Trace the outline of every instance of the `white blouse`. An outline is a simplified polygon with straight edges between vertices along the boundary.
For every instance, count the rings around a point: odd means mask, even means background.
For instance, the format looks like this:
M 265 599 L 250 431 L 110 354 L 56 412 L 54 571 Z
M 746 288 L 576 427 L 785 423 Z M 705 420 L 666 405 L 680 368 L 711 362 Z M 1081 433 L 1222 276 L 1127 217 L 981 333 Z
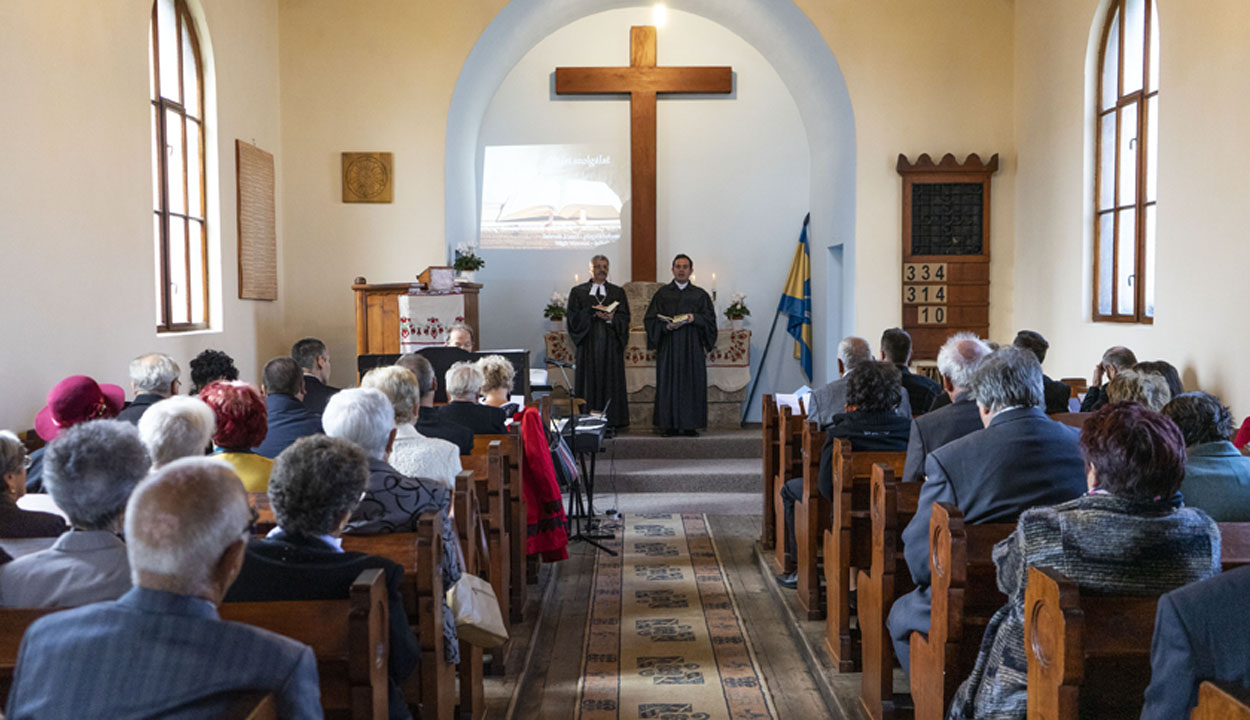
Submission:
M 418 477 L 442 482 L 454 491 L 456 475 L 462 470 L 458 446 L 448 441 L 421 435 L 411 424 L 398 425 L 395 438 L 388 461 L 399 472 L 410 477 Z

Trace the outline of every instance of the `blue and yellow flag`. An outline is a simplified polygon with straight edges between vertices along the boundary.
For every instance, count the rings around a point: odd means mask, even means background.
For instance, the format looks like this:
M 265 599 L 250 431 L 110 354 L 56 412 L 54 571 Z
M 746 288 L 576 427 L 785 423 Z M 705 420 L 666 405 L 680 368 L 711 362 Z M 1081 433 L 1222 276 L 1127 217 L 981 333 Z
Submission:
M 795 339 L 794 357 L 801 362 L 803 370 L 809 381 L 812 377 L 812 362 L 811 287 L 810 256 L 807 229 L 810 219 L 810 213 L 805 217 L 799 240 L 778 309 L 778 313 L 786 313 L 788 317 L 787 330 Z

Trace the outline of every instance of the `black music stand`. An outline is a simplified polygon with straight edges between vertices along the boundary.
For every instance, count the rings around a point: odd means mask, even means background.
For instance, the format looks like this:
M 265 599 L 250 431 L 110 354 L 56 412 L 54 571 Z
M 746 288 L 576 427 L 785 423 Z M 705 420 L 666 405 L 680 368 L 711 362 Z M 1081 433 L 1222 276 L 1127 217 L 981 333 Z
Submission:
M 569 380 L 565 367 L 571 364 L 545 357 L 545 362 L 559 366 L 566 381 L 569 393 L 568 443 L 570 451 L 579 456 L 579 476 L 570 480 L 567 519 L 570 531 L 569 542 L 585 542 L 613 556 L 618 556 L 618 552 L 603 545 L 598 541 L 615 538 L 614 534 L 594 534 L 593 489 L 582 480 L 586 476 L 585 465 L 578 450 L 577 415 L 572 389 L 573 385 Z M 583 436 L 590 435 L 593 441 L 592 453 L 598 451 L 601 433 L 597 432 L 592 435 L 584 432 Z M 582 521 L 587 521 L 587 527 L 583 529 Z M 562 437 L 565 433 L 561 430 L 556 433 Z M 583 498 L 583 488 L 587 494 Z

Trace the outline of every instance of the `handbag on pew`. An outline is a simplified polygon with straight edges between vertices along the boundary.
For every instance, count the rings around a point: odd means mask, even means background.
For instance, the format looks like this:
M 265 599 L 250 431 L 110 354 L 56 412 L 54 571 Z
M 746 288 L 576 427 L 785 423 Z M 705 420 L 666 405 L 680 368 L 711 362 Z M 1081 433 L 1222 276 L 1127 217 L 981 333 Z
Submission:
M 506 642 L 509 637 L 495 592 L 489 581 L 467 571 L 464 566 L 463 553 L 460 557 L 461 577 L 446 593 L 446 601 L 454 616 L 458 635 L 460 639 L 482 648 L 488 649 L 498 647 Z M 485 532 L 479 524 L 479 533 Z

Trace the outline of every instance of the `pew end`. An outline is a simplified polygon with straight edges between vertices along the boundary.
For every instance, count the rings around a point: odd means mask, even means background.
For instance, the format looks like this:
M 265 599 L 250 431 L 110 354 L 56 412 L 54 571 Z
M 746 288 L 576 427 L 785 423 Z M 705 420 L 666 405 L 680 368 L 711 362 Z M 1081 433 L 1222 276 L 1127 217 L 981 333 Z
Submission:
M 1208 681 L 1200 683 L 1198 703 L 1190 716 L 1190 720 L 1250 720 L 1250 690 L 1243 688 L 1233 688 Z
M 777 432 L 778 418 L 776 404 L 772 394 L 764 394 L 762 398 L 761 420 L 763 441 L 762 470 L 762 518 L 760 542 L 765 551 L 774 549 L 775 537 L 774 492 L 773 484 L 777 474 Z

